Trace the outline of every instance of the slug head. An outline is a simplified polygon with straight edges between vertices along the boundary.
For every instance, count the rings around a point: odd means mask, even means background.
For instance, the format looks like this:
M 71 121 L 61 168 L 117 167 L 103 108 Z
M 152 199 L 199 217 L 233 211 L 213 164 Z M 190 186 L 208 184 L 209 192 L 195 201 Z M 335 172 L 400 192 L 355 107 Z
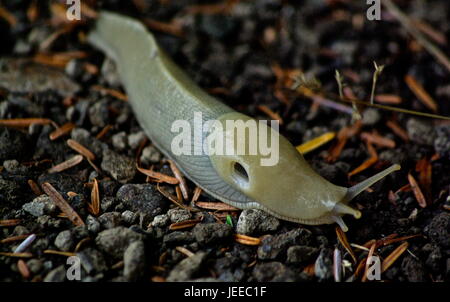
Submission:
M 334 185 L 315 172 L 292 144 L 275 130 L 264 123 L 259 123 L 247 116 L 233 111 L 220 117 L 215 127 L 210 128 L 210 134 L 208 138 L 208 145 L 209 155 L 213 166 L 223 180 L 256 202 L 245 206 L 260 208 L 281 219 L 307 224 L 329 224 L 337 222 L 345 232 L 347 228 L 341 217 L 344 214 L 352 214 L 356 219 L 362 215 L 359 211 L 348 206 L 347 203 L 355 196 L 372 184 L 397 168 L 386 170 L 381 173 L 350 189 Z M 227 126 L 227 122 L 234 121 L 234 127 L 230 127 L 231 123 Z M 223 141 L 223 148 L 216 148 Z

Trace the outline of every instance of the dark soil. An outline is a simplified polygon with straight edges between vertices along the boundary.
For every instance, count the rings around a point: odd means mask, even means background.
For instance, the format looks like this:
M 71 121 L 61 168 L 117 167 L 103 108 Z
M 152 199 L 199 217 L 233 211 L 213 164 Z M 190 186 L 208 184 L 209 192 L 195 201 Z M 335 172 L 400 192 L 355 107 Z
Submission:
M 52 141 L 49 136 L 55 129 L 53 125 L 32 125 L 28 127 L 0 127 L 0 220 L 19 219 L 13 226 L 0 226 L 0 253 L 12 253 L 26 236 L 8 242 L 3 239 L 21 235 L 36 234 L 36 238 L 24 252 L 32 254 L 22 258 L 0 254 L 0 281 L 66 281 L 67 256 L 74 254 L 81 260 L 83 281 L 185 280 L 222 281 L 333 281 L 333 252 L 336 247 L 344 260 L 344 280 L 351 278 L 357 267 L 367 256 L 367 251 L 353 247 L 357 264 L 338 241 L 334 225 L 307 226 L 281 221 L 256 210 L 225 213 L 208 210 L 193 212 L 177 207 L 158 191 L 155 182 L 146 182 L 146 177 L 135 170 L 135 160 L 139 157 L 143 166 L 173 176 L 162 155 L 145 138 L 128 104 L 98 86 L 124 92 L 111 61 L 82 41 L 92 22 L 81 23 L 49 42 L 49 37 L 68 24 L 50 22 L 58 19 L 48 6 L 39 1 L 35 21 L 28 1 L 5 1 L 4 6 L 17 19 L 14 25 L 0 17 L 0 119 L 29 118 L 47 118 L 60 125 L 72 122 L 77 126 L 66 135 Z M 352 123 L 352 116 L 328 106 L 317 106 L 308 98 L 279 87 L 276 75 L 277 66 L 286 74 L 299 70 L 320 80 L 323 92 L 338 93 L 334 70 L 340 70 L 346 84 L 359 99 L 369 100 L 374 62 L 387 65 L 378 82 L 377 94 L 397 95 L 403 100 L 399 107 L 425 112 L 430 111 L 410 90 L 404 80 L 406 74 L 414 77 L 437 102 L 438 114 L 450 116 L 450 72 L 415 41 L 384 8 L 381 21 L 367 21 L 365 1 L 280 1 L 274 0 L 240 1 L 227 13 L 194 12 L 191 5 L 215 2 L 211 1 L 144 1 L 81 1 L 94 4 L 95 10 L 108 9 L 142 19 L 148 18 L 171 26 L 150 25 L 158 41 L 173 59 L 201 86 L 237 110 L 256 118 L 269 118 L 257 107 L 264 104 L 284 120 L 280 130 L 295 146 L 328 131 L 338 132 Z M 361 220 L 346 217 L 348 242 L 360 245 L 395 234 L 398 238 L 409 235 L 421 235 L 374 249 L 382 261 L 404 242 L 409 242 L 407 249 L 381 276 L 384 281 L 450 281 L 450 275 L 450 124 L 440 120 L 369 108 L 361 108 L 363 116 L 362 132 L 376 133 L 395 142 L 395 148 L 373 144 L 378 154 L 378 163 L 351 177 L 347 175 L 369 158 L 366 144 L 359 134 L 350 138 L 335 162 L 326 160 L 335 141 L 307 154 L 306 158 L 316 171 L 335 184 L 351 186 L 393 163 L 401 164 L 402 168 L 357 197 L 353 204 L 363 212 Z M 446 39 L 450 39 L 450 3 L 446 1 L 415 1 L 397 1 L 408 16 L 426 23 Z M 39 184 L 50 182 L 85 222 L 85 227 L 72 224 L 46 195 L 38 196 L 29 185 L 30 179 Z M 47 169 L 76 155 L 66 142 L 71 137 L 95 154 L 94 167 L 85 160 L 70 169 L 50 174 Z M 99 181 L 101 203 L 99 215 L 89 214 L 93 178 Z M 415 177 L 426 198 L 426 207 L 420 206 L 408 183 L 408 173 Z M 262 238 L 259 246 L 244 245 L 235 241 L 236 232 Z M 169 225 L 191 219 L 202 219 L 193 227 L 170 231 Z M 57 56 L 75 51 L 84 53 L 56 66 Z M 386 124 L 394 120 L 407 134 L 407 140 L 401 138 Z M 431 184 L 424 179 L 418 161 L 431 166 Z M 175 185 L 161 184 L 161 188 L 175 196 Z M 50 58 L 44 66 L 42 60 L 31 60 L 46 52 Z M 110 128 L 100 139 L 95 137 L 109 124 Z M 276 92 L 281 89 L 288 101 L 284 103 Z M 450 54 L 448 42 L 438 47 Z M 203 193 L 198 200 L 215 201 Z M 48 250 L 70 253 L 64 255 L 50 254 Z M 224 222 L 227 214 L 231 216 L 232 226 Z M 188 181 L 191 196 L 196 186 Z M 182 36 L 172 29 L 182 29 Z M 194 254 L 187 258 L 186 249 Z

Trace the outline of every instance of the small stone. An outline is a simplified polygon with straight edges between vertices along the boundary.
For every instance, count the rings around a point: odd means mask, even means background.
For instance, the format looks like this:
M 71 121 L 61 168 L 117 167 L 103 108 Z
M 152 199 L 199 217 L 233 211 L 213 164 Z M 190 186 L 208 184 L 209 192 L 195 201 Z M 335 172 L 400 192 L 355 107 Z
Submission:
M 144 132 L 143 131 L 139 131 L 139 132 L 131 134 L 128 137 L 128 144 L 133 150 L 137 149 L 140 145 L 146 138 L 146 136 Z
M 27 151 L 28 139 L 27 135 L 19 131 L 13 129 L 2 127 L 0 130 L 0 159 L 6 160 L 7 159 L 17 159 L 22 157 Z
M 434 142 L 436 135 L 433 125 L 429 122 L 420 120 L 415 118 L 410 118 L 406 124 L 406 128 L 410 139 L 414 142 L 420 144 L 432 146 Z
M 124 270 L 123 274 L 125 278 L 129 281 L 135 281 L 139 279 L 144 274 L 145 264 L 145 254 L 144 243 L 141 241 L 136 241 L 131 243 L 125 251 L 124 256 Z
M 107 212 L 98 217 L 98 221 L 103 228 L 108 229 L 114 228 L 120 226 L 120 225 L 122 222 L 121 213 L 117 212 Z
M 192 232 L 195 238 L 199 244 L 205 245 L 222 242 L 229 238 L 232 234 L 232 227 L 226 224 L 212 223 L 200 223 L 195 226 Z
M 55 213 L 57 209 L 57 206 L 51 200 L 47 195 L 43 194 L 43 195 L 36 197 L 32 202 L 24 204 L 22 207 L 25 211 L 36 217 L 42 216 L 47 214 L 47 215 Z
M 27 168 L 19 163 L 17 160 L 13 159 L 14 160 L 6 160 L 3 162 L 3 166 L 6 172 L 7 171 L 9 173 L 18 174 L 22 174 L 27 172 Z
M 23 191 L 24 191 L 21 185 L 17 182 L 4 179 L 0 176 L 0 196 L 2 196 L 2 203 L 11 205 L 16 206 L 18 202 L 22 199 L 23 195 Z M 0 149 L 1 147 L 1 141 L 0 143 Z
M 82 75 L 83 71 L 83 65 L 80 59 L 71 59 L 66 65 L 65 69 L 65 73 L 70 77 L 74 79 Z
M 111 138 L 112 142 L 112 144 L 116 150 L 121 151 L 127 148 L 128 147 L 127 142 L 127 134 L 123 131 L 113 135 Z
M 125 183 L 131 180 L 134 176 L 136 171 L 133 159 L 126 156 L 120 155 L 117 153 L 108 149 L 103 151 L 101 167 L 104 171 L 109 173 L 114 179 L 122 183 Z
M 258 263 L 253 270 L 252 275 L 258 282 L 292 282 L 299 281 L 296 273 L 288 267 L 283 264 L 279 262 L 268 262 L 266 263 Z
M 441 155 L 443 157 L 449 159 L 450 157 L 450 125 L 444 125 L 442 126 L 438 126 L 436 129 L 436 136 L 437 136 L 434 142 L 434 147 L 437 153 Z
M 321 280 L 326 280 L 331 278 L 332 276 L 333 262 L 332 257 L 332 253 L 330 249 L 321 249 L 320 253 L 318 257 L 315 262 L 315 276 Z
M 404 258 L 401 265 L 401 269 L 403 273 L 409 282 L 422 282 L 426 281 L 426 278 L 424 269 L 422 263 L 420 262 L 410 255 L 408 255 L 404 257 Z
M 35 274 L 39 273 L 42 269 L 43 268 L 43 264 L 41 260 L 37 259 L 31 259 L 26 262 L 28 263 L 26 263 L 31 273 Z
M 288 263 L 297 264 L 307 262 L 311 260 L 317 255 L 319 250 L 316 248 L 307 246 L 303 246 L 295 245 L 297 246 L 292 246 L 288 248 L 287 253 L 287 261 Z
M 440 248 L 436 246 L 433 246 L 432 250 L 429 253 L 427 259 L 425 263 L 428 268 L 429 268 L 434 272 L 439 272 L 442 266 L 441 267 L 442 257 L 442 253 Z
M 142 164 L 147 165 L 151 164 L 158 163 L 161 161 L 162 157 L 162 155 L 154 146 L 150 145 L 150 146 L 145 147 L 142 152 L 140 159 L 142 163 Z
M 362 121 L 363 125 L 372 126 L 378 123 L 381 118 L 380 112 L 378 109 L 372 108 L 368 108 L 364 110 L 363 115 Z
M 21 226 L 19 225 L 15 227 L 13 232 L 13 236 L 17 236 L 30 234 L 30 232 L 25 226 Z
M 195 253 L 194 255 L 184 259 L 177 264 L 169 274 L 167 281 L 170 282 L 175 282 L 186 281 L 190 279 L 200 270 L 201 266 L 206 258 L 206 253 L 202 251 Z
M 443 212 L 435 216 L 430 223 L 426 226 L 424 230 L 426 234 L 430 237 L 431 241 L 437 244 L 443 248 L 450 248 L 450 213 Z
M 113 197 L 110 197 L 106 196 L 101 199 L 101 208 L 102 212 L 108 212 L 114 210 L 114 207 L 117 206 L 117 199 Z
M 110 86 L 115 87 L 119 87 L 121 84 L 120 76 L 119 75 L 115 64 L 114 61 L 108 58 L 105 58 L 101 67 L 101 71 L 102 77 L 108 84 Z
M 100 224 L 96 218 L 89 214 L 86 220 L 86 224 L 89 231 L 90 232 L 96 234 L 100 231 Z
M 46 276 L 43 281 L 46 282 L 62 282 L 66 280 L 66 270 L 64 265 L 61 265 L 56 268 L 50 271 Z
M 93 104 L 89 109 L 89 118 L 92 124 L 93 125 L 102 128 L 106 126 L 109 122 L 109 110 L 108 106 L 109 101 L 107 99 L 103 99 Z
M 200 27 L 203 32 L 210 36 L 214 38 L 221 39 L 232 33 L 237 26 L 237 20 L 230 16 L 222 15 L 202 15 L 202 18 L 200 20 Z
M 90 132 L 85 129 L 77 127 L 72 130 L 71 134 L 71 138 L 90 150 L 91 151 L 96 155 L 100 157 L 102 155 L 103 151 L 108 149 L 108 145 L 99 140 L 94 137 L 91 136 Z
M 154 217 L 153 221 L 151 222 L 151 226 L 156 227 L 163 227 L 167 226 L 170 222 L 170 219 L 168 215 L 166 214 L 162 214 Z
M 134 212 L 127 210 L 123 212 L 122 212 L 121 216 L 123 221 L 128 224 L 130 225 L 135 223 L 137 216 Z
M 164 235 L 163 240 L 164 244 L 172 246 L 176 245 L 189 243 L 195 240 L 191 232 L 174 231 L 168 234 Z
M 61 232 L 60 232 L 55 239 L 54 243 L 57 248 L 62 251 L 66 252 L 71 251 L 75 244 L 73 236 L 70 230 L 66 230 Z
M 169 216 L 170 220 L 172 223 L 176 223 L 191 219 L 192 215 L 191 214 L 188 210 L 180 208 L 173 208 L 168 211 L 167 214 Z
M 93 248 L 87 248 L 82 251 L 77 253 L 78 258 L 79 257 L 81 265 L 87 273 L 88 274 L 97 273 L 105 271 L 107 267 L 103 254 L 97 250 Z
M 298 228 L 288 232 L 275 236 L 269 235 L 261 240 L 262 242 L 257 251 L 258 258 L 264 260 L 273 260 L 284 256 L 289 246 L 296 245 L 309 245 L 311 241 L 312 234 L 309 230 L 302 228 Z
M 136 212 L 142 212 L 148 215 L 152 218 L 158 215 L 163 213 L 168 206 L 168 202 L 157 190 L 154 185 L 150 184 L 125 184 L 119 188 L 116 195 L 117 199 L 124 203 L 128 207 L 132 210 Z
M 276 218 L 259 209 L 248 209 L 242 211 L 239 217 L 236 227 L 236 232 L 242 234 L 248 235 L 261 234 L 269 232 L 276 231 L 280 225 L 280 221 Z
M 95 241 L 98 247 L 104 252 L 112 256 L 117 259 L 122 257 L 124 252 L 130 243 L 138 240 L 142 240 L 143 236 L 127 228 L 121 226 L 116 228 L 108 229 L 103 231 L 98 234 Z

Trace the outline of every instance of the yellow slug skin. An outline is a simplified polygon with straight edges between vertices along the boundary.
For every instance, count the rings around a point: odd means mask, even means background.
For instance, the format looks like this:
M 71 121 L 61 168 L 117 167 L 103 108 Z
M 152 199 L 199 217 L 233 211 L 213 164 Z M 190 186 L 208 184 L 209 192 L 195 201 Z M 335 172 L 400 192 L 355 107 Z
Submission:
M 332 184 L 315 172 L 287 139 L 268 126 L 258 124 L 258 131 L 274 134 L 279 143 L 278 162 L 274 165 L 263 166 L 260 161 L 268 156 L 263 153 L 243 155 L 200 154 L 196 155 L 175 154 L 170 147 L 176 134 L 171 129 L 174 122 L 178 120 L 185 120 L 194 128 L 195 114 L 201 112 L 203 121 L 216 120 L 223 124 L 227 121 L 248 121 L 253 119 L 235 111 L 208 94 L 194 83 L 164 52 L 157 44 L 152 34 L 139 22 L 131 18 L 108 12 L 101 12 L 93 28 L 88 36 L 88 42 L 101 50 L 115 61 L 132 108 L 139 123 L 153 143 L 169 158 L 173 160 L 184 174 L 193 182 L 215 198 L 239 208 L 260 208 L 282 219 L 307 224 L 328 224 L 336 222 L 346 231 L 347 228 L 341 218 L 342 214 L 350 214 L 359 219 L 360 212 L 346 205 L 352 198 L 391 172 L 400 169 L 397 164 L 349 189 Z M 213 129 L 207 129 L 201 132 L 201 139 L 207 141 Z M 191 148 L 203 148 L 197 138 L 193 137 Z M 237 143 L 250 148 L 250 141 L 244 140 Z M 215 132 L 220 136 L 227 136 L 226 130 Z

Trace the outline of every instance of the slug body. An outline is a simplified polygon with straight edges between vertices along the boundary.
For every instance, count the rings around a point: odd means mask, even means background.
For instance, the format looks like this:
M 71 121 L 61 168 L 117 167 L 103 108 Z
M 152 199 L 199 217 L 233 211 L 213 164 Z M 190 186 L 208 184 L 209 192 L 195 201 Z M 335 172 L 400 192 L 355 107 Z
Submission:
M 173 160 L 184 174 L 197 185 L 214 197 L 226 203 L 242 209 L 256 208 L 261 209 L 281 219 L 310 225 L 338 223 L 344 231 L 348 229 L 340 216 L 350 214 L 357 218 L 361 216 L 360 212 L 348 206 L 348 202 L 355 196 L 388 174 L 401 168 L 395 165 L 351 188 L 337 186 L 327 181 L 313 170 L 302 156 L 288 141 L 275 130 L 261 123 L 257 124 L 258 131 L 268 133 L 277 139 L 279 146 L 278 162 L 274 165 L 268 166 L 261 165 L 262 154 L 248 155 L 240 155 L 236 152 L 230 155 L 200 154 L 178 154 L 174 152 L 172 144 L 177 135 L 173 130 L 174 121 L 185 120 L 194 129 L 195 114 L 201 113 L 202 122 L 213 120 L 225 125 L 226 121 L 252 121 L 252 118 L 237 112 L 206 93 L 193 82 L 165 53 L 157 44 L 153 36 L 141 23 L 130 18 L 107 12 L 101 12 L 87 39 L 90 43 L 104 52 L 115 61 L 133 110 L 139 123 L 153 143 L 169 158 Z M 192 137 L 191 151 L 201 149 L 212 129 L 203 129 L 200 134 Z M 234 143 L 235 149 L 239 146 L 251 147 L 251 143 L 246 140 Z M 217 134 L 223 137 L 227 135 L 224 129 Z

